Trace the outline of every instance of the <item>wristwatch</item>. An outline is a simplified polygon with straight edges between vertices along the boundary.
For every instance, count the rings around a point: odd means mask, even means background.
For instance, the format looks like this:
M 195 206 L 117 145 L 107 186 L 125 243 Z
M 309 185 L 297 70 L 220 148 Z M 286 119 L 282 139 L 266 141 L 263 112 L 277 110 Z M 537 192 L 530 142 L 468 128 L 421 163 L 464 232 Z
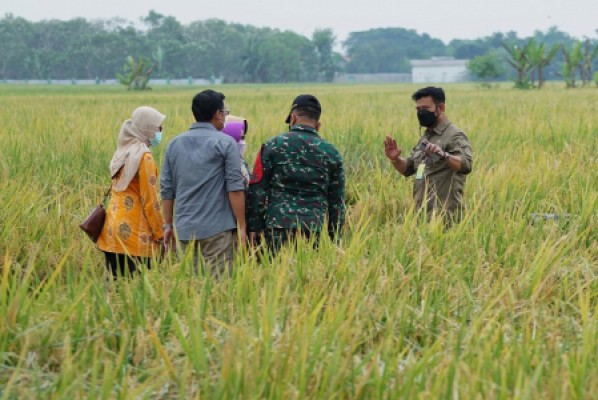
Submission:
M 162 227 L 163 231 L 170 229 L 173 229 L 173 224 L 163 224 Z

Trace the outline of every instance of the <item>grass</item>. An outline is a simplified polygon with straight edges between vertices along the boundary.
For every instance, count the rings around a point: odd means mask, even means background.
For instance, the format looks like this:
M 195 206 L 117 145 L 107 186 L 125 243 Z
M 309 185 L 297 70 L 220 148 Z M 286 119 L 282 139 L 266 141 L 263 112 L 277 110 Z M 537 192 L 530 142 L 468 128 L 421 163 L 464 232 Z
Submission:
M 104 270 L 102 256 L 76 226 L 101 197 L 108 183 L 108 167 L 120 126 L 136 106 L 148 104 L 166 114 L 165 142 L 191 125 L 190 101 L 197 88 L 157 88 L 147 93 L 132 93 L 109 87 L 23 87 L 0 86 L 1 133 L 0 141 L 0 398 L 24 398 L 365 398 L 593 398 L 598 391 L 598 177 L 598 138 L 597 89 L 566 90 L 553 86 L 540 91 L 481 90 L 472 85 L 447 85 L 447 112 L 452 121 L 465 130 L 475 151 L 474 169 L 466 184 L 467 215 L 462 223 L 445 233 L 439 221 L 421 225 L 412 208 L 412 181 L 399 177 L 384 158 L 382 141 L 390 131 L 407 153 L 419 135 L 410 94 L 417 88 L 412 85 L 366 86 L 261 86 L 255 85 L 221 86 L 233 113 L 250 119 L 248 154 L 253 155 L 265 139 L 284 130 L 284 119 L 294 95 L 305 92 L 315 93 L 323 104 L 323 135 L 337 145 L 345 160 L 349 209 L 347 228 L 341 247 L 325 240 L 316 252 L 306 242 L 285 250 L 273 261 L 260 263 L 243 251 L 236 259 L 235 276 L 220 283 L 190 273 L 189 259 L 168 259 L 130 280 L 110 283 Z M 569 221 L 531 221 L 531 213 L 571 214 Z M 159 163 L 166 147 L 154 149 Z

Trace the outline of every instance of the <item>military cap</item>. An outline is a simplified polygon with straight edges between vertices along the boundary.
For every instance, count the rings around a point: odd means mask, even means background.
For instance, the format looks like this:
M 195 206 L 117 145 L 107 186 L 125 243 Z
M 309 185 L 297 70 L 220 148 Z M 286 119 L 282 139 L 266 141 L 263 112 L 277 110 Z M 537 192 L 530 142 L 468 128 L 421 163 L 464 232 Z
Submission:
M 285 121 L 288 124 L 290 121 L 291 114 L 293 110 L 298 109 L 307 109 L 311 111 L 314 111 L 318 113 L 318 115 L 321 114 L 321 107 L 320 103 L 316 97 L 312 95 L 308 94 L 303 94 L 296 97 L 293 102 L 291 108 L 287 117 Z

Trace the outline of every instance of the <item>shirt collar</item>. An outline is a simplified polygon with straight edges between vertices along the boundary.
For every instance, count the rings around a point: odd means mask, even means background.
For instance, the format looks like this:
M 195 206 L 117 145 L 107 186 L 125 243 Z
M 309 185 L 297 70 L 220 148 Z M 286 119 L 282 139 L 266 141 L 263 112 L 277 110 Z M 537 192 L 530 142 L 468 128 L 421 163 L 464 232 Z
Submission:
M 290 131 L 297 131 L 311 133 L 317 135 L 318 135 L 318 131 L 314 128 L 303 124 L 298 124 L 290 127 Z
M 194 122 L 189 129 L 191 130 L 196 129 L 208 129 L 212 130 L 217 131 L 213 124 L 209 122 Z
M 441 136 L 451 123 L 448 118 L 445 117 L 444 122 L 440 123 L 435 127 L 429 130 L 426 131 L 429 133 L 434 133 Z

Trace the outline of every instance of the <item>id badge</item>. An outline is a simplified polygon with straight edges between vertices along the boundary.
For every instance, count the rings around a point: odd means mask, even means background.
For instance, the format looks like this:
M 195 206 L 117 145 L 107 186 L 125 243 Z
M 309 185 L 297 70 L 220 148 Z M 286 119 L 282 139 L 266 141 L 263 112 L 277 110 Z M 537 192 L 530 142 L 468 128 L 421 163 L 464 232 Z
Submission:
M 421 162 L 423 163 L 420 163 L 417 169 L 415 180 L 419 180 L 423 179 L 425 168 L 425 163 Z

